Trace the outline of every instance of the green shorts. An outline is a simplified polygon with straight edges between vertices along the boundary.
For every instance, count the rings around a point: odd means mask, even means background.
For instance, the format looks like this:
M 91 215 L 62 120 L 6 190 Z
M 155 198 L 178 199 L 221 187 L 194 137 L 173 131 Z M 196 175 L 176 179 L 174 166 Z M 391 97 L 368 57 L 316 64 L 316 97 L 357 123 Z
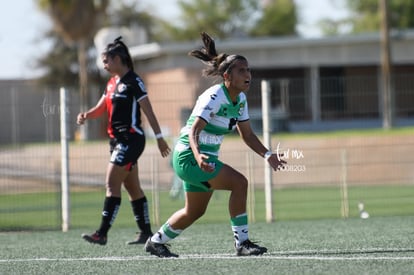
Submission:
M 216 177 L 223 166 L 223 163 L 219 160 L 217 156 L 210 155 L 208 162 L 212 163 L 216 166 L 214 172 L 210 173 L 205 172 L 201 170 L 197 163 L 191 150 L 192 149 L 186 149 L 188 150 L 180 151 L 174 150 L 173 157 L 173 167 L 175 172 L 183 181 L 184 190 L 187 192 L 211 192 L 212 190 L 209 185 L 208 181 Z

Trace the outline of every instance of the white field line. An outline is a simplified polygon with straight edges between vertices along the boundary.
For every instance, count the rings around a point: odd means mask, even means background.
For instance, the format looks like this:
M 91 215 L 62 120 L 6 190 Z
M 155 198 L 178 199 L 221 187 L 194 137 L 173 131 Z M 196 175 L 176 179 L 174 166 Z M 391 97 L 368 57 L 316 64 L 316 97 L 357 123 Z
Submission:
M 187 254 L 181 255 L 177 258 L 167 258 L 162 260 L 182 260 L 205 259 L 215 259 L 238 260 L 257 260 L 261 259 L 266 260 L 304 260 L 327 261 L 388 261 L 386 260 L 395 261 L 414 261 L 414 256 L 392 256 L 375 255 L 369 254 L 365 256 L 347 255 L 339 255 L 333 256 L 325 255 L 288 255 L 288 252 L 284 252 L 285 255 L 281 255 L 269 254 L 260 256 L 242 257 L 238 257 L 233 254 Z M 148 255 L 149 256 L 143 256 L 123 257 L 119 256 L 107 257 L 94 257 L 72 258 L 27 258 L 5 259 L 0 259 L 0 263 L 33 262 L 65 262 L 88 261 L 112 261 L 119 262 L 124 261 L 161 260 L 157 257 Z M 296 254 L 300 252 L 295 252 L 291 254 Z M 333 253 L 340 254 L 337 251 Z M 363 254 L 362 250 L 360 253 Z

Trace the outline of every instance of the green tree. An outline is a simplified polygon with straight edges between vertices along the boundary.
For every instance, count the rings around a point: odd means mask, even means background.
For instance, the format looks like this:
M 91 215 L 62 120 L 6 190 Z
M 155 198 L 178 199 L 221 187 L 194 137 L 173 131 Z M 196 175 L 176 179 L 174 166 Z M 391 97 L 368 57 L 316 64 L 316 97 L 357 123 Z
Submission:
M 158 19 L 145 10 L 143 10 L 138 2 L 121 0 L 122 1 L 111 1 L 110 8 L 108 12 L 107 22 L 103 25 L 107 26 L 128 27 L 138 26 L 143 29 L 144 29 L 150 41 L 156 39 L 155 34 L 157 31 L 158 26 L 161 19 Z
M 353 24 L 353 31 L 355 32 L 378 31 L 380 28 L 380 21 L 379 0 L 366 0 L 362 1 L 356 0 L 348 0 L 348 6 L 350 10 L 354 12 L 357 16 L 354 17 Z M 389 0 L 390 16 L 390 29 L 405 29 L 414 27 L 414 1 L 410 0 Z
M 52 42 L 52 46 L 48 52 L 37 60 L 37 67 L 44 69 L 45 74 L 38 79 L 38 83 L 44 85 L 56 85 L 73 86 L 80 85 L 79 80 L 79 69 L 78 48 L 76 43 L 69 43 L 65 42 L 60 34 L 54 28 L 45 33 L 42 38 Z M 154 36 L 157 20 L 143 9 L 135 2 L 129 2 L 130 1 L 111 1 L 107 9 L 107 15 L 101 17 L 103 21 L 96 24 L 96 28 L 105 26 L 128 27 L 138 26 L 144 29 L 150 39 L 156 39 Z M 91 84 L 102 85 L 103 81 L 101 74 L 96 64 L 96 59 L 99 55 L 94 44 L 94 36 L 88 36 L 86 42 L 86 60 L 88 87 Z
M 45 55 L 36 60 L 37 67 L 44 69 L 45 73 L 36 80 L 41 85 L 55 85 L 71 87 L 75 86 L 79 86 L 79 68 L 77 51 L 76 47 L 67 44 L 58 36 L 54 30 L 51 30 L 44 35 L 43 39 L 46 39 L 52 43 L 52 46 L 49 52 Z M 88 85 L 93 84 L 98 85 L 102 83 L 102 78 L 96 64 L 96 55 L 93 50 L 94 46 L 92 39 L 89 39 L 87 46 L 88 50 L 87 61 Z
M 297 15 L 296 6 L 293 0 L 269 0 L 262 10 L 262 14 L 260 18 L 250 32 L 251 36 L 271 36 L 292 35 L 296 34 Z
M 341 29 L 345 29 L 352 33 L 373 32 L 379 31 L 381 21 L 380 17 L 379 0 L 346 0 L 346 6 L 351 13 L 349 18 L 338 20 L 326 19 L 320 20 L 320 26 L 325 34 L 338 34 Z M 410 0 L 389 0 L 390 18 L 390 29 L 408 29 L 414 27 L 414 1 Z
M 330 36 L 333 35 L 338 35 L 342 33 L 346 33 L 349 32 L 350 28 L 352 22 L 351 22 L 350 18 L 349 18 L 338 20 L 328 18 L 324 18 L 318 22 L 318 25 L 324 35 Z
M 81 105 L 81 109 L 85 110 L 88 106 L 87 93 L 88 82 L 87 63 L 87 42 L 94 34 L 101 16 L 105 14 L 106 8 L 109 4 L 109 0 L 92 1 L 76 0 L 37 0 L 39 7 L 46 11 L 54 23 L 54 29 L 64 40 L 69 45 L 75 45 L 77 49 L 78 62 L 79 66 L 79 77 Z M 87 128 L 81 128 L 86 130 L 82 134 L 83 139 L 87 138 Z
M 213 34 L 215 38 L 223 38 L 240 35 L 248 33 L 249 25 L 253 24 L 253 19 L 258 10 L 258 5 L 256 0 L 179 0 L 177 3 L 181 12 L 179 19 L 179 25 L 172 24 L 168 22 L 164 24 L 165 33 L 168 40 L 180 41 L 197 39 L 202 31 Z

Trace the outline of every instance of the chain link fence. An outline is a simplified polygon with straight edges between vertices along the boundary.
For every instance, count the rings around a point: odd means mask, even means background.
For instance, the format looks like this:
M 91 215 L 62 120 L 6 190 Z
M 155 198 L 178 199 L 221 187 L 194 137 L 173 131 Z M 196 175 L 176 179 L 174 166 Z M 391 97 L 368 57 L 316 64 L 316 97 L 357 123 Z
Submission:
M 381 126 L 381 102 L 376 80 L 368 77 L 322 78 L 320 82 L 320 116 L 315 120 L 310 92 L 305 79 L 276 79 L 270 81 L 272 93 L 271 100 L 273 131 L 272 149 L 283 153 L 288 162 L 286 169 L 273 175 L 274 190 L 327 186 L 337 188 L 342 209 L 346 209 L 348 203 L 346 189 L 353 186 L 414 186 L 414 141 L 410 133 L 372 135 L 354 134 L 334 136 L 328 135 L 314 135 L 313 132 L 327 129 L 370 128 Z M 67 87 L 70 97 L 68 110 L 61 110 L 59 104 L 59 87 L 39 87 L 30 81 L 0 81 L 2 99 L 0 103 L 0 116 L 2 128 L 0 135 L 0 196 L 7 206 L 0 209 L 0 217 L 10 219 L 16 212 L 40 215 L 45 209 L 49 212 L 45 218 L 52 228 L 59 227 L 60 195 L 60 135 L 59 114 L 63 111 L 68 113 L 70 138 L 69 155 L 70 183 L 72 187 L 80 190 L 104 185 L 106 167 L 109 155 L 106 134 L 105 118 L 87 122 L 89 141 L 80 141 L 79 128 L 75 122 L 79 109 L 79 95 L 76 88 Z M 159 121 L 172 147 L 181 127 L 201 90 L 196 83 L 172 83 L 147 83 L 150 98 Z M 177 181 L 171 167 L 171 160 L 161 158 L 155 145 L 151 140 L 152 134 L 144 118 L 144 124 L 149 141 L 139 164 L 140 176 L 144 189 L 153 191 L 155 179 L 157 189 L 169 191 Z M 223 146 L 222 159 L 246 175 L 254 189 L 263 190 L 263 161 L 259 156 L 252 154 L 236 135 L 226 138 Z M 398 75 L 395 80 L 395 114 L 398 127 L 414 125 L 414 77 L 410 75 Z M 260 81 L 256 80 L 248 93 L 249 107 L 252 125 L 260 137 L 261 126 Z M 98 100 L 102 92 L 99 88 L 92 87 L 89 94 L 89 106 L 93 106 Z M 27 194 L 28 198 L 24 203 L 12 199 L 15 194 Z M 183 88 L 198 89 L 192 96 L 182 97 Z M 55 194 L 49 202 L 36 195 L 44 193 Z M 307 132 L 301 135 L 277 135 L 290 132 Z M 363 200 L 366 193 L 355 199 Z M 344 211 L 340 216 L 348 216 Z M 402 196 L 401 201 L 408 200 Z

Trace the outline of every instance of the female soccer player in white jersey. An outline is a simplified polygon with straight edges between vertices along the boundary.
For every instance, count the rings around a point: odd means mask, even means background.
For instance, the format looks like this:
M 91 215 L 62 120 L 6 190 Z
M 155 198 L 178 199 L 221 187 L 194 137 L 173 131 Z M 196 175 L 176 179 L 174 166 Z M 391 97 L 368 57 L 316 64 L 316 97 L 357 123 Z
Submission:
M 223 80 L 221 84 L 214 85 L 200 95 L 186 124 L 182 129 L 173 154 L 173 166 L 176 173 L 183 181 L 185 193 L 185 206 L 173 214 L 145 244 L 145 250 L 150 253 L 159 257 L 178 257 L 178 255 L 171 252 L 165 244 L 176 237 L 184 230 L 204 214 L 214 190 L 229 190 L 231 194 L 229 200 L 229 210 L 231 226 L 234 236 L 236 256 L 262 255 L 268 249 L 250 241 L 248 235 L 248 219 L 246 211 L 247 191 L 248 180 L 240 173 L 218 159 L 218 154 L 224 135 L 230 133 L 236 128 L 245 143 L 255 152 L 266 159 L 274 170 L 280 169 L 286 162 L 268 150 L 253 132 L 250 125 L 246 97 L 243 91 L 248 91 L 251 80 L 251 74 L 246 57 L 238 55 L 217 54 L 214 41 L 207 33 L 201 33 L 204 46 L 201 50 L 193 50 L 188 54 L 201 60 L 209 66 L 204 71 L 204 76 L 220 76 Z

